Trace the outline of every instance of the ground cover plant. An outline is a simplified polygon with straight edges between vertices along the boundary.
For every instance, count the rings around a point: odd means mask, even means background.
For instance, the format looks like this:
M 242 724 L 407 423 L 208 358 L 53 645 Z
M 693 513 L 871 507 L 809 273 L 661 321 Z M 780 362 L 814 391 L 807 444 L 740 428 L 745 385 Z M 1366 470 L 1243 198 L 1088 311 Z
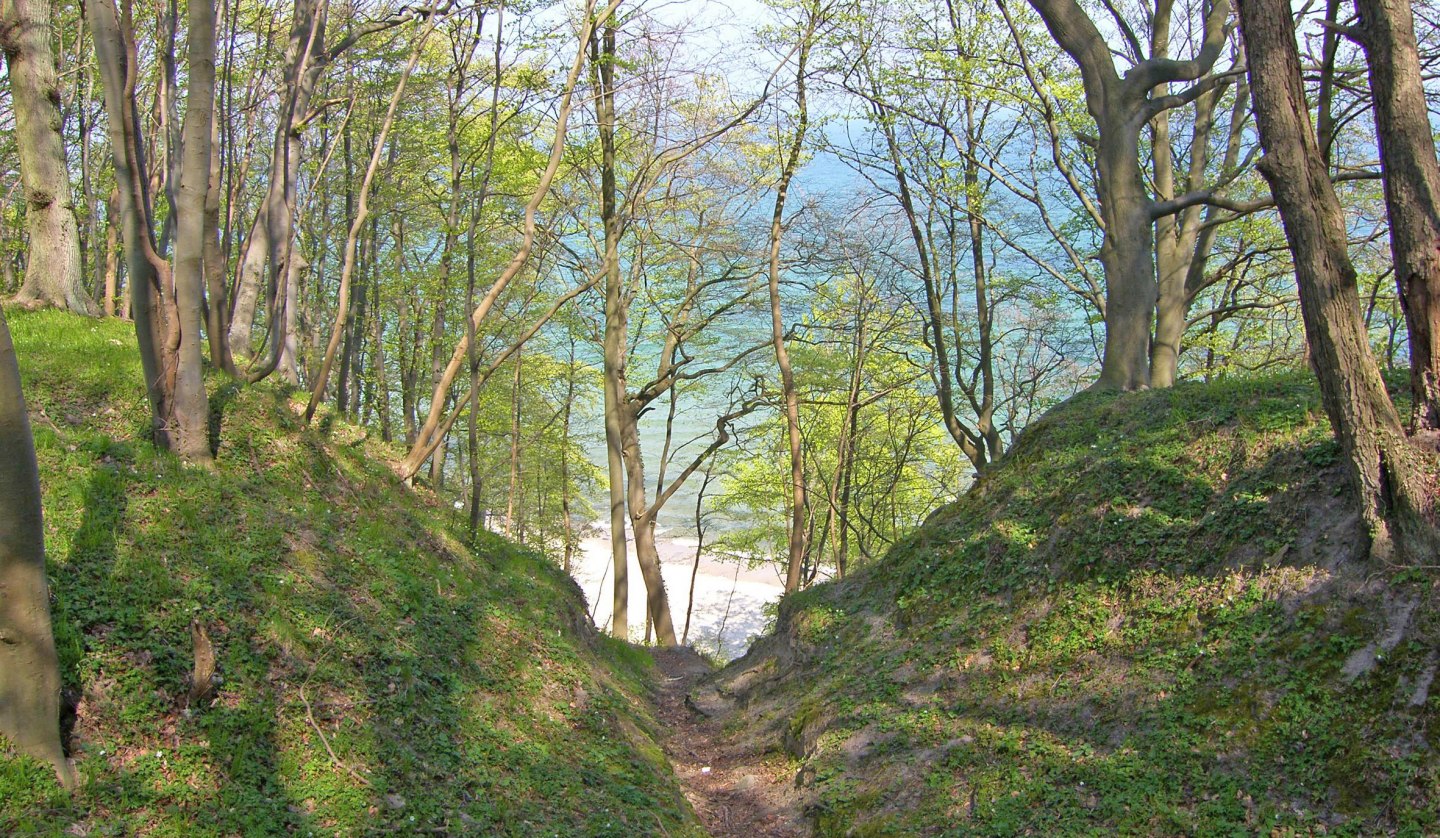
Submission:
M 212 380 L 212 430 L 223 440 L 213 469 L 190 467 L 140 441 L 149 423 L 129 324 L 19 311 L 10 315 L 34 423 L 44 492 L 52 605 L 68 705 L 66 739 L 84 784 L 72 799 L 57 788 L 48 769 L 30 760 L 0 754 L 0 831 L 9 834 L 165 835 L 326 834 L 433 831 L 523 835 L 632 835 L 659 829 L 676 836 L 694 832 L 693 819 L 654 740 L 654 722 L 642 708 L 649 657 L 596 634 L 587 624 L 579 588 L 544 558 L 487 535 L 468 545 L 457 512 L 429 495 L 401 490 L 384 464 L 388 453 L 364 431 L 334 419 L 304 431 L 291 393 L 268 385 L 244 388 Z

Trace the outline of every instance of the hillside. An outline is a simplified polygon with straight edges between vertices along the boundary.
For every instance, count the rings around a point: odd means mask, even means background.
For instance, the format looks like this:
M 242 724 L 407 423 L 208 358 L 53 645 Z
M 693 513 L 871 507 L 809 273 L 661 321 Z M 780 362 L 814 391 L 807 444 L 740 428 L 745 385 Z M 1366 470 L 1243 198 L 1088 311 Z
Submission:
M 1355 518 L 1314 386 L 1298 377 L 1198 385 L 1121 396 L 1085 394 L 1056 409 L 1026 432 L 1016 449 L 959 502 L 941 509 L 884 559 L 841 583 L 822 586 L 785 601 L 776 633 L 691 696 L 692 705 L 727 725 L 733 751 L 788 753 L 804 808 L 821 835 L 1030 834 L 1435 834 L 1440 831 L 1440 691 L 1432 686 L 1440 656 L 1440 624 L 1434 569 L 1407 570 L 1370 564 L 1351 535 Z
M 136 440 L 148 423 L 132 326 L 55 313 L 10 313 L 35 431 L 43 485 L 55 625 L 69 705 L 66 740 L 85 784 L 73 801 L 58 791 L 47 768 L 0 754 L 0 833 L 99 835 L 371 834 L 375 832 L 570 835 L 694 834 L 699 830 L 653 737 L 656 723 L 642 707 L 649 660 L 589 629 L 579 589 L 551 564 L 489 535 L 468 547 L 455 511 L 423 495 L 400 490 L 382 462 L 396 453 L 339 420 L 303 430 L 288 394 L 268 384 L 240 389 L 216 379 L 211 391 L 221 442 L 216 470 L 188 468 Z M 196 650 L 192 622 L 214 648 L 214 696 L 189 699 Z

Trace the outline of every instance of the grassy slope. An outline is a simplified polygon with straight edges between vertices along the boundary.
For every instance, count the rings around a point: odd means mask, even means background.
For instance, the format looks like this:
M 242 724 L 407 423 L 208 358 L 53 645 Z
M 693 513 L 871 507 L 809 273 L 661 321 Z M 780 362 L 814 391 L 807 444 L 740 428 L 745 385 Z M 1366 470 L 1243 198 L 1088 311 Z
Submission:
M 1153 834 L 1440 833 L 1440 684 L 1430 688 L 1440 650 L 1435 574 L 1370 565 L 1357 556 L 1353 514 L 1314 388 L 1301 378 L 1281 378 L 1115 396 L 1083 395 L 1047 416 L 976 490 L 932 516 L 922 529 L 867 572 L 788 600 L 776 636 L 722 673 L 716 693 L 696 699 L 745 708 L 730 718 L 734 736 L 791 752 L 821 834 Z M 1380 652 L 1373 669 L 1351 681 L 1343 668 L 1368 656 Z
M 390 452 L 342 422 L 304 431 L 284 393 L 266 385 L 239 390 L 217 382 L 223 442 L 215 472 L 186 468 L 138 440 L 147 422 L 133 332 L 126 324 L 86 321 L 55 313 L 10 314 L 35 427 L 42 476 L 57 639 L 66 684 L 78 706 L 70 747 L 87 784 L 73 801 L 58 793 L 43 767 L 0 754 L 0 833 L 120 835 L 347 834 L 439 828 L 451 832 L 528 835 L 692 834 L 697 830 L 636 700 L 648 660 L 587 630 L 579 589 L 546 561 L 488 536 L 471 550 L 458 541 L 454 511 L 397 487 L 379 459 Z M 217 650 L 220 683 L 216 699 L 188 708 L 192 619 L 203 623 Z

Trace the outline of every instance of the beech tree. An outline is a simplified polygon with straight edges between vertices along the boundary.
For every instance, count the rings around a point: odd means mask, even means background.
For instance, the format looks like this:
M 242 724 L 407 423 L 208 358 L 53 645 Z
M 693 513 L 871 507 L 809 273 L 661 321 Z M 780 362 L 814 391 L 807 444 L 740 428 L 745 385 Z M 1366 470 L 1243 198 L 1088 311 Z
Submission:
M 199 242 L 186 241 L 187 262 L 178 272 L 157 251 L 153 211 L 135 95 L 139 72 L 133 21 L 128 3 L 123 17 L 113 0 L 86 0 L 86 11 L 94 36 L 97 61 L 102 76 L 116 182 L 120 192 L 119 209 L 135 324 L 152 416 L 154 441 L 190 462 L 206 463 L 212 459 L 208 434 L 209 411 L 201 360 L 202 271 L 193 256 L 201 251 Z M 202 78 L 214 75 L 214 3 L 200 0 L 190 4 L 189 64 L 199 90 L 194 113 L 186 115 L 198 147 L 209 141 L 213 112 Z M 190 204 L 202 203 L 209 180 L 209 148 L 194 148 L 185 170 L 191 177 Z M 187 225 L 187 235 L 200 233 L 200 224 Z M 205 185 L 193 182 L 203 175 Z
M 35 452 L 15 353 L 4 314 L 0 310 L 0 486 L 6 487 L 6 502 L 0 505 L 0 733 L 24 752 L 50 764 L 66 789 L 75 786 L 75 776 L 61 745 L 59 723 L 61 676 L 52 631 L 45 566 L 40 483 Z
M 1410 0 L 1355 0 L 1360 22 L 1348 32 L 1366 51 L 1374 105 L 1374 117 L 1384 183 L 1394 275 L 1409 337 L 1410 375 L 1413 404 L 1412 424 L 1416 430 L 1440 431 L 1440 170 L 1427 107 Z
M 1347 250 L 1345 217 L 1323 160 L 1304 90 L 1290 7 L 1284 0 L 1240 0 L 1239 7 L 1250 81 L 1254 93 L 1257 122 L 1264 154 L 1258 167 L 1272 188 L 1294 260 L 1304 324 L 1326 412 L 1342 450 L 1351 484 L 1359 503 L 1373 558 L 1424 563 L 1432 559 L 1440 545 L 1435 519 L 1434 462 L 1409 443 L 1376 365 L 1362 321 L 1355 271 Z
M 25 198 L 27 242 L 25 278 L 15 298 L 19 304 L 35 306 L 53 306 L 92 316 L 99 310 L 84 289 L 78 229 L 61 132 L 60 94 L 53 49 L 50 0 L 3 0 L 0 4 L 0 48 L 5 56 L 15 120 L 16 141 Z
M 1099 131 L 1094 143 L 1097 171 L 1096 187 L 1103 230 L 1100 258 L 1105 270 L 1105 345 L 1097 388 L 1130 390 L 1150 386 L 1150 349 L 1157 293 L 1154 227 L 1156 218 L 1212 196 L 1196 193 L 1182 201 L 1158 203 L 1151 198 L 1141 166 L 1141 134 L 1146 125 L 1167 110 L 1191 102 L 1219 84 L 1222 77 L 1211 72 L 1226 43 L 1229 0 L 1212 0 L 1205 16 L 1202 39 L 1193 58 L 1182 60 L 1168 56 L 1168 38 L 1157 37 L 1146 51 L 1127 21 L 1116 12 L 1113 21 L 1131 44 L 1138 60 L 1122 73 L 1118 68 L 1108 40 L 1076 0 L 1029 0 L 1061 48 L 1073 58 L 1081 70 L 1087 107 Z M 1171 0 L 1159 0 L 1152 15 L 1157 33 L 1163 31 L 1172 9 Z M 1166 90 L 1176 82 L 1190 85 L 1176 94 Z

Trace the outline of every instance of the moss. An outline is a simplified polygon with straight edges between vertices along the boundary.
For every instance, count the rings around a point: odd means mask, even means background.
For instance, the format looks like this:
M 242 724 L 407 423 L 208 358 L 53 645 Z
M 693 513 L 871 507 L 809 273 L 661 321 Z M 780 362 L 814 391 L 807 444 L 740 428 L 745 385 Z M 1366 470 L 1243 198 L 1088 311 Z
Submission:
M 45 503 L 49 567 L 65 685 L 79 707 L 69 746 L 87 783 L 73 799 L 56 794 L 49 776 L 15 757 L 0 756 L 0 832 L 7 834 L 181 835 L 410 833 L 634 835 L 658 828 L 674 836 L 700 832 L 655 741 L 656 725 L 644 709 L 648 656 L 586 630 L 579 590 L 548 560 L 484 533 L 472 545 L 440 499 L 399 488 L 384 462 L 400 454 L 332 416 L 323 428 L 304 429 L 284 388 L 212 382 L 221 443 L 215 470 L 189 469 L 142 440 L 148 421 L 131 326 L 52 313 L 13 313 L 11 321 L 36 427 Z M 216 649 L 219 679 L 214 700 L 194 707 L 187 701 L 192 619 L 204 623 Z
M 1336 832 L 1354 834 L 1433 832 L 1440 803 L 1440 758 L 1433 739 L 1440 701 L 1413 708 L 1408 700 L 1439 639 L 1434 580 L 1386 574 L 1353 562 L 1350 511 L 1315 388 L 1298 374 L 1122 395 L 1085 393 L 1039 420 L 965 498 L 932 514 L 924 526 L 876 563 L 847 579 L 786 601 L 786 614 L 824 651 L 776 663 L 773 691 L 746 696 L 750 706 L 792 708 L 784 734 L 816 738 L 799 768 L 822 832 L 851 835 L 871 818 L 904 834 L 1224 834 Z M 1382 611 L 1393 598 L 1418 601 L 1405 642 L 1353 686 L 1341 672 L 1349 655 L 1387 630 Z M 895 735 L 883 751 L 850 761 L 837 754 L 849 734 L 869 722 Z M 892 628 L 868 633 L 855 627 L 872 623 Z

